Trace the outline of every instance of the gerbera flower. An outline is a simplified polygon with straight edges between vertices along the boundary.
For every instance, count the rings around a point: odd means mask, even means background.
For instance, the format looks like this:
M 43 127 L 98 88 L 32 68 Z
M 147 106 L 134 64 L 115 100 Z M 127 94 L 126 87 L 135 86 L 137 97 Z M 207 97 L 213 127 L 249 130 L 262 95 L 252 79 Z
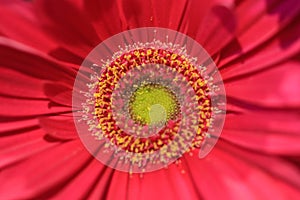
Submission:
M 55 1 L 39 0 L 35 1 L 2 1 L 0 5 L 0 31 L 1 103 L 0 178 L 1 182 L 0 195 L 2 199 L 184 199 L 296 199 L 300 192 L 300 160 L 299 87 L 300 82 L 299 61 L 300 40 L 299 17 L 300 5 L 297 0 L 278 1 L 274 0 L 256 1 L 164 1 L 124 1 Z M 73 113 L 77 108 L 72 105 L 72 92 L 77 91 L 73 86 L 83 61 L 98 44 L 118 33 L 140 27 L 159 27 L 177 31 L 189 36 L 202 45 L 213 59 L 221 75 L 226 90 L 227 104 L 225 125 L 219 140 L 211 152 L 205 158 L 199 159 L 199 146 L 195 145 L 189 152 L 181 155 L 164 169 L 143 173 L 127 173 L 103 164 L 93 157 L 81 142 L 73 118 Z M 158 103 L 166 108 L 158 121 L 172 120 L 181 101 L 175 98 L 176 94 L 161 85 L 170 79 L 155 84 L 141 84 L 136 93 L 129 97 L 133 119 L 138 119 L 141 124 L 151 124 L 155 119 L 143 114 L 143 109 L 139 107 L 141 98 L 149 99 L 153 94 L 163 96 L 163 101 Z M 118 98 L 124 90 L 119 90 L 120 93 L 113 93 L 111 98 Z M 158 104 L 149 100 L 145 102 L 151 106 Z M 142 93 L 147 90 L 152 92 L 147 96 Z M 162 110 L 158 105 L 151 110 Z M 125 86 L 129 81 L 122 79 Z M 101 118 L 103 113 L 99 112 L 97 116 Z M 95 64 L 95 60 L 89 60 L 91 64 Z

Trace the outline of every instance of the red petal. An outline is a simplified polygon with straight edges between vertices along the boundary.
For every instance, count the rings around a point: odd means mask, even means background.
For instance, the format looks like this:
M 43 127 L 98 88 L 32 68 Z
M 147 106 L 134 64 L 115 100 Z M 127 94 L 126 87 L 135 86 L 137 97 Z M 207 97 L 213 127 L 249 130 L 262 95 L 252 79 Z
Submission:
M 61 46 L 67 49 L 77 55 L 83 58 L 88 54 L 90 50 L 100 42 L 99 38 L 84 12 L 75 4 L 70 1 L 66 0 L 61 0 L 59 6 L 54 2 L 45 0 L 34 1 L 35 10 L 39 18 L 39 22 L 40 28 L 47 30 L 47 34 L 55 40 Z M 66 16 L 66 9 L 69 12 Z M 76 20 L 73 19 L 76 15 Z
M 38 99 L 42 98 L 46 99 L 46 95 L 43 92 L 43 81 L 33 77 L 25 75 L 17 71 L 6 68 L 1 67 L 0 70 L 0 80 L 1 90 L 0 95 L 19 97 L 30 97 Z
M 189 2 L 194 2 L 196 1 L 177 0 L 179 1 L 159 0 L 154 0 L 156 1 L 152 1 L 151 8 L 152 6 L 153 22 L 155 26 L 169 28 L 175 30 L 180 30 L 182 24 L 184 19 L 186 16 Z
M 298 144 L 300 141 L 300 124 L 299 117 L 297 113 L 280 112 L 272 111 L 267 112 L 265 111 L 259 111 L 255 112 L 247 112 L 239 115 L 235 115 L 227 116 L 223 132 L 220 137 L 241 146 L 262 152 L 284 155 L 298 155 L 300 151 L 300 148 Z
M 299 144 L 300 140 L 300 136 L 290 135 L 284 135 L 281 133 L 269 133 L 257 131 L 245 131 L 229 130 L 223 132 L 222 138 L 229 141 L 233 143 L 249 149 L 256 150 L 262 152 L 283 155 L 299 155 L 300 149 Z
M 255 2 L 251 1 L 245 1 L 237 7 L 236 12 L 237 18 L 239 22 L 238 31 L 238 35 L 239 41 L 242 47 L 246 47 L 243 49 L 249 51 L 252 48 L 261 44 L 276 34 L 281 30 L 285 28 L 287 24 L 289 24 L 296 17 L 300 10 L 300 6 L 297 0 L 277 1 L 279 0 L 270 0 L 268 1 L 259 1 Z
M 6 116 L 6 119 L 1 119 L 0 124 L 0 133 L 1 133 L 5 134 L 6 132 L 17 131 L 15 132 L 22 131 L 22 129 L 26 129 L 38 125 L 38 123 L 37 119 L 33 118 L 25 119 L 20 119 L 22 120 L 12 117 L 14 118 L 7 118 Z
M 183 158 L 183 163 L 193 182 L 195 182 L 195 186 L 196 190 L 200 193 L 203 199 L 214 199 L 218 198 L 227 199 L 234 199 L 230 193 L 236 192 L 236 199 L 239 199 L 238 194 L 243 191 L 244 195 L 242 199 L 254 197 L 253 196 L 246 187 L 241 184 L 241 186 L 237 191 L 236 188 L 229 188 L 227 184 L 223 181 L 223 177 L 227 172 L 227 176 L 237 176 L 226 168 L 223 164 L 219 163 L 223 160 L 223 155 L 215 148 L 205 159 L 199 160 L 196 153 L 193 157 L 188 155 Z
M 299 135 L 300 131 L 299 110 L 291 111 L 286 111 L 286 109 L 278 110 L 273 110 L 271 109 L 269 110 L 244 111 L 243 113 L 238 115 L 230 115 L 226 116 L 225 124 L 224 128 L 230 130 L 258 131 L 273 133 L 281 133 L 284 135 L 288 134 L 295 135 Z
M 108 199 L 121 199 L 125 197 L 127 197 L 130 192 L 127 186 L 128 186 L 131 179 L 129 175 L 129 173 L 117 171 L 114 171 L 114 173 L 107 192 L 105 193 L 107 194 L 106 197 Z
M 219 145 L 229 154 L 246 163 L 250 167 L 252 166 L 260 169 L 264 172 L 272 176 L 277 178 L 281 182 L 290 184 L 291 187 L 296 187 L 300 188 L 300 175 L 299 166 L 291 161 L 292 161 L 285 157 L 281 157 L 268 154 L 264 154 L 260 152 L 250 151 L 248 149 L 240 148 L 236 146 L 231 145 L 221 142 L 223 143 Z
M 45 32 L 36 25 L 40 19 L 35 16 L 31 2 L 19 1 L 10 1 L 9 3 L 1 4 L 0 9 L 0 22 L 1 26 L 0 29 L 0 33 L 1 33 L 9 38 L 13 39 L 33 47 L 45 52 L 47 52 L 53 48 L 57 45 L 53 40 L 46 36 Z
M 121 0 L 120 2 L 121 10 L 122 8 L 121 16 L 124 16 L 128 29 L 136 28 L 141 27 L 148 26 L 154 26 L 153 15 L 153 6 L 151 2 L 151 1 L 128 0 Z
M 196 186 L 203 196 L 204 199 L 213 199 L 217 197 L 227 199 L 266 199 L 271 196 L 274 199 L 293 199 L 299 196 L 299 191 L 294 186 L 284 182 L 280 182 L 280 179 L 271 175 L 267 172 L 255 165 L 250 165 L 246 160 L 238 158 L 233 154 L 226 152 L 226 148 L 220 142 L 219 145 L 222 149 L 216 148 L 205 159 L 197 160 L 196 156 L 192 157 L 185 157 L 193 179 L 198 183 Z
M 69 117 L 62 117 L 64 116 L 58 117 L 45 117 L 39 118 L 39 125 L 44 129 L 46 133 L 52 137 L 57 139 L 64 140 L 77 139 L 78 137 L 76 129 L 74 123 L 73 118 Z
M 43 137 L 45 136 L 45 132 L 40 129 L 35 127 L 34 129 L 32 128 L 26 130 L 26 129 L 20 130 L 24 132 L 23 133 L 15 134 L 9 136 L 3 137 L 1 137 L 0 144 L 1 151 L 0 154 L 0 167 L 4 167 L 8 165 L 12 165 L 18 161 L 23 160 L 43 151 L 54 147 L 57 144 L 47 142 Z
M 20 72 L 29 76 L 45 80 L 64 80 L 65 82 L 72 81 L 76 73 L 71 67 L 67 67 L 56 62 L 45 54 L 23 45 L 14 41 L 4 38 L 0 38 L 0 53 L 2 57 L 0 64 L 0 68 L 9 68 Z
M 73 177 L 74 178 L 67 183 L 62 189 L 59 193 L 55 194 L 55 198 L 58 199 L 88 199 L 91 194 L 92 189 L 99 183 L 99 179 L 104 178 L 105 174 L 109 174 L 110 169 L 103 165 L 98 161 L 94 159 L 89 163 L 88 163 L 80 173 Z M 119 183 L 121 183 L 122 187 L 117 189 L 114 193 L 118 193 L 122 188 L 126 188 L 120 179 L 117 179 Z M 100 196 L 98 196 L 97 199 L 100 199 Z
M 194 184 L 191 180 L 187 173 L 188 172 L 183 172 L 181 168 L 174 164 L 168 166 L 168 169 L 162 169 L 158 171 L 153 172 L 144 174 L 142 178 L 139 177 L 139 175 L 134 175 L 129 181 L 129 187 L 128 189 L 130 198 L 147 199 L 147 200 L 156 199 L 199 199 L 199 193 L 195 189 Z
M 44 89 L 45 93 L 50 100 L 56 103 L 67 106 L 72 106 L 72 82 L 65 84 L 67 83 L 61 82 L 49 82 L 44 84 Z
M 95 185 L 91 188 L 90 188 L 91 190 L 86 196 L 87 199 L 107 199 L 107 194 L 109 187 L 110 189 L 112 179 L 115 172 L 116 171 L 111 168 L 107 167 L 105 167 L 103 172 L 97 177 L 97 181 Z M 124 188 L 124 185 L 123 186 Z
M 0 95 L 0 101 L 3 107 L 0 111 L 0 115 L 5 116 L 28 116 L 43 115 L 56 113 L 65 112 L 71 112 L 70 108 L 63 107 L 53 104 L 46 100 L 23 99 L 21 98 L 15 99 L 17 98 L 13 98 L 1 97 Z
M 297 0 L 291 0 L 283 1 L 271 0 L 266 2 L 262 1 L 253 2 L 251 1 L 243 1 L 236 9 L 238 24 L 238 39 L 240 48 L 243 50 L 243 54 L 249 53 L 250 56 L 256 55 L 260 53 L 260 49 L 266 49 L 266 55 L 273 55 L 273 60 L 272 57 L 269 61 L 274 63 L 277 59 L 275 55 L 267 52 L 271 49 L 264 48 L 269 45 L 274 46 L 274 40 L 277 46 L 285 50 L 295 42 L 295 44 L 300 32 L 299 25 L 299 20 L 297 20 L 297 15 L 300 10 L 300 4 L 297 3 Z M 221 64 L 222 66 L 233 60 L 241 58 L 241 54 L 237 53 L 237 49 L 233 45 L 230 45 L 222 51 L 223 57 Z M 285 55 L 285 51 L 276 53 L 280 58 L 282 53 Z M 243 59 L 248 58 L 243 55 Z M 276 46 L 272 48 L 276 50 Z M 264 61 L 268 61 L 267 57 Z
M 232 40 L 234 39 L 235 35 L 236 23 L 236 19 L 232 10 L 224 6 L 214 6 L 206 16 L 205 16 L 196 36 L 196 40 L 207 50 L 210 55 L 214 55 L 216 53 Z
M 300 69 L 299 67 L 300 63 L 291 61 L 291 62 L 282 63 L 267 70 L 251 76 L 246 77 L 238 81 L 232 82 L 225 84 L 226 90 L 227 95 L 262 106 L 272 107 L 276 108 L 283 107 L 300 107 L 300 94 L 299 90 L 300 80 Z
M 265 69 L 273 67 L 274 65 L 289 59 L 295 55 L 300 51 L 300 39 L 299 41 L 300 26 L 293 24 L 286 29 L 286 30 L 282 32 L 275 38 L 267 42 L 262 46 L 252 51 L 238 57 L 234 62 L 224 65 L 225 60 L 221 59 L 220 68 L 223 78 L 224 82 L 227 83 L 232 81 L 236 81 L 249 76 L 260 72 Z M 281 46 L 283 42 L 286 46 Z
M 84 1 L 84 7 L 86 14 L 89 18 L 101 41 L 105 40 L 109 37 L 114 35 L 125 30 L 127 25 L 126 26 L 126 21 L 124 17 L 120 11 L 120 8 L 119 1 L 105 1 L 92 0 L 88 1 Z
M 13 165 L 1 171 L 0 178 L 2 184 L 0 188 L 1 195 L 6 197 L 6 199 L 19 199 L 46 198 L 47 195 L 51 195 L 53 189 L 56 193 L 60 189 L 75 175 L 83 169 L 91 158 L 89 153 L 85 151 L 81 145 L 79 140 L 75 140 L 75 141 L 64 143 L 55 148 L 49 149 L 48 151 L 44 151 L 28 159 Z

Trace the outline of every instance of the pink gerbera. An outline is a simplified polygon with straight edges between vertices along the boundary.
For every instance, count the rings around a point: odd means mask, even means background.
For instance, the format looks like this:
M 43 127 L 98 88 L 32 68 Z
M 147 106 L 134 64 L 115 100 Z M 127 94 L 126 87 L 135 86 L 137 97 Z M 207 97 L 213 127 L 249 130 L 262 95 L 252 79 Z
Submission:
M 205 2 L 193 0 L 167 1 L 169 0 L 151 1 L 125 0 L 112 1 L 96 0 L 56 1 L 38 0 L 34 1 L 6 0 L 0 2 L 0 70 L 0 100 L 1 104 L 0 119 L 0 181 L 0 199 L 221 199 L 296 199 L 300 194 L 300 109 L 300 66 L 299 62 L 300 42 L 300 26 L 299 21 L 300 5 L 298 0 L 228 1 L 213 1 Z M 200 158 L 204 135 L 198 134 L 195 140 L 190 140 L 191 144 L 186 146 L 187 152 L 182 152 L 166 165 L 162 165 L 155 170 L 125 170 L 97 160 L 80 140 L 80 131 L 76 120 L 87 121 L 77 104 L 72 103 L 72 97 L 77 92 L 76 77 L 89 73 L 91 68 L 84 68 L 84 63 L 95 64 L 95 60 L 89 54 L 97 45 L 116 34 L 141 27 L 156 27 L 179 32 L 188 36 L 203 46 L 214 61 L 222 78 L 218 83 L 225 86 L 227 105 L 225 125 L 218 142 L 210 153 L 205 158 Z M 164 60 L 174 71 L 182 73 L 191 82 L 201 78 L 193 64 L 189 63 L 184 56 L 173 55 L 168 49 L 154 49 L 148 46 L 142 46 L 146 48 L 126 52 L 109 60 L 130 63 L 129 56 L 144 55 L 142 64 L 162 64 Z M 85 103 L 89 102 L 87 92 L 95 91 L 91 94 L 98 121 L 112 120 L 106 106 L 101 107 L 102 103 L 110 102 L 106 96 L 119 103 L 111 110 L 117 114 L 127 102 L 117 98 L 125 95 L 127 86 L 138 82 L 131 82 L 131 78 L 120 79 L 120 89 L 115 93 L 106 89 L 102 92 L 103 82 L 107 83 L 113 73 L 119 73 L 120 68 L 97 78 L 97 86 L 85 92 Z M 140 84 L 138 93 L 151 90 L 169 101 L 160 103 L 167 107 L 164 118 L 168 119 L 167 128 L 159 129 L 171 138 L 177 134 L 177 123 L 186 119 L 173 117 L 179 115 L 177 104 L 193 101 L 193 96 L 181 95 L 187 98 L 182 101 L 176 98 L 176 87 L 169 91 L 167 85 L 152 84 Z M 121 139 L 108 134 L 119 129 L 100 124 L 113 143 L 130 152 L 145 152 L 158 149 L 154 146 L 168 143 L 153 137 L 157 144 L 147 147 L 124 145 L 126 131 L 121 133 Z M 141 124 L 151 124 L 154 119 L 145 117 L 137 99 L 144 97 L 134 93 L 128 100 L 131 111 L 128 115 Z M 210 92 L 202 81 L 198 89 L 193 87 L 198 104 L 210 105 Z M 207 131 L 214 111 L 208 106 L 207 111 L 201 115 L 202 131 Z M 132 71 L 130 77 L 146 77 L 148 72 L 144 69 L 143 73 Z M 133 128 L 120 119 L 120 127 Z M 184 71 L 176 63 L 186 62 Z M 159 68 L 158 73 L 167 74 L 164 68 Z M 188 106 L 183 105 L 184 111 L 190 113 Z M 162 59 L 156 59 L 155 51 L 160 55 Z M 185 128 L 191 128 L 191 124 L 188 120 Z M 169 83 L 167 78 L 158 83 Z M 146 103 L 157 105 L 155 100 Z M 176 78 L 171 72 L 167 77 Z M 178 89 L 179 95 L 185 91 Z M 124 119 L 122 111 L 119 118 Z M 182 82 L 182 87 L 189 85 Z M 87 128 L 94 129 L 91 124 Z M 108 66 L 114 68 L 113 64 Z

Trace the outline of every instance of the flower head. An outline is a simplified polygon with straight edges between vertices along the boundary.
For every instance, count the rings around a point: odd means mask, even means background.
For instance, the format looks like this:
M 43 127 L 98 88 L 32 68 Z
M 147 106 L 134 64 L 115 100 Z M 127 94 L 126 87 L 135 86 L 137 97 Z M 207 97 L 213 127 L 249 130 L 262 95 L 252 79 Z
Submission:
M 300 5 L 297 0 L 279 1 L 275 0 L 251 1 L 143 1 L 133 0 L 101 1 L 63 0 L 58 2 L 42 0 L 30 1 L 13 0 L 0 2 L 0 71 L 0 104 L 0 138 L 0 197 L 7 199 L 152 199 L 259 199 L 296 199 L 299 195 L 300 182 L 299 153 L 300 130 L 299 117 L 299 52 L 300 48 L 299 33 L 299 17 Z M 214 95 L 214 88 L 222 88 L 223 83 L 226 90 L 226 120 L 218 142 L 210 130 L 221 133 L 225 104 L 215 104 L 224 95 Z M 149 34 L 126 35 L 143 27 Z M 119 33 L 124 37 L 118 41 L 108 39 Z M 220 72 L 219 78 L 209 79 L 211 72 Z M 201 45 L 205 51 L 198 52 L 197 44 Z M 190 38 L 194 45 L 188 45 L 186 38 Z M 99 143 L 107 146 L 100 149 Z M 154 158 L 148 159 L 151 155 L 159 155 Z M 111 158 L 116 152 L 121 154 Z M 206 139 L 210 145 L 204 145 Z
M 114 36 L 103 42 L 90 53 L 81 67 L 77 75 L 73 90 L 73 107 L 80 109 L 74 113 L 78 132 L 83 142 L 87 148 L 94 156 L 105 164 L 116 169 L 129 172 L 142 173 L 160 169 L 167 166 L 179 158 L 188 151 L 205 146 L 211 145 L 201 152 L 201 157 L 207 154 L 216 142 L 223 126 L 225 115 L 225 93 L 221 78 L 215 65 L 209 56 L 198 43 L 184 35 L 168 29 L 156 28 L 141 28 L 127 31 Z M 91 65 L 90 60 L 97 62 Z M 120 49 L 115 52 L 110 49 Z M 87 97 L 84 101 L 82 96 Z

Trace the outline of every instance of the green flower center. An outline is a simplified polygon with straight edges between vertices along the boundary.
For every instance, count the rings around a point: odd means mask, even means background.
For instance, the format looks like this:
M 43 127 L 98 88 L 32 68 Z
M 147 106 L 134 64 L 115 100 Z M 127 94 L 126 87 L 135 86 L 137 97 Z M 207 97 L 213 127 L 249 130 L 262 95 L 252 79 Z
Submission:
M 176 119 L 180 109 L 179 107 L 179 103 L 174 93 L 169 89 L 161 85 L 157 84 L 146 84 L 141 86 L 137 88 L 130 98 L 129 109 L 132 119 L 137 123 L 144 125 L 164 125 L 167 121 Z

